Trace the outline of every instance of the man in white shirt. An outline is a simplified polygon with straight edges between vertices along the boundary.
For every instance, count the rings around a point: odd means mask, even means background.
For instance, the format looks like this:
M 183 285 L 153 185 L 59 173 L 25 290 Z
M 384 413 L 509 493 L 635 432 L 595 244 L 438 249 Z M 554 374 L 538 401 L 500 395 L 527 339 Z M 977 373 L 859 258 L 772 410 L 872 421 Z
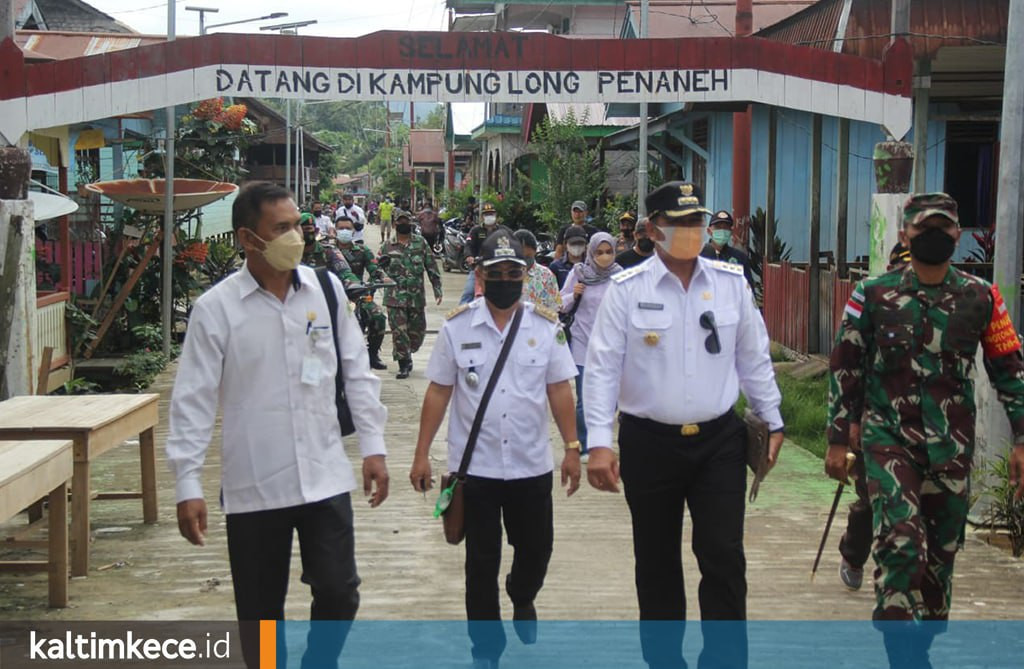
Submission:
M 335 226 L 330 216 L 324 214 L 322 203 L 315 203 L 312 207 L 312 213 L 314 218 L 314 222 L 318 233 L 324 237 L 335 237 Z
M 699 601 L 702 620 L 746 620 L 746 587 L 743 545 L 746 475 L 746 428 L 733 409 L 741 388 L 753 409 L 770 427 L 769 462 L 774 466 L 783 440 L 780 400 L 769 352 L 769 338 L 740 266 L 699 257 L 707 211 L 701 204 L 699 190 L 692 183 L 670 182 L 650 193 L 645 200 L 652 225 L 648 229 L 657 246 L 654 258 L 617 274 L 604 297 L 588 345 L 583 394 L 589 446 L 588 481 L 598 490 L 618 492 L 619 466 L 611 445 L 616 406 L 621 413 L 619 437 L 623 481 L 633 524 L 635 576 L 641 621 L 684 621 L 686 614 L 681 547 L 684 506 L 688 507 L 693 524 L 693 548 L 701 574 Z M 682 626 L 655 624 L 640 627 L 644 658 L 652 668 L 682 666 Z M 746 637 L 741 627 L 732 627 L 739 634 L 714 634 L 707 630 L 700 665 L 746 667 Z
M 353 223 L 354 230 L 353 241 L 356 243 L 363 243 L 364 239 L 364 230 L 367 220 L 364 210 L 359 206 L 354 203 L 354 196 L 350 193 L 345 193 L 342 197 L 342 206 L 336 212 L 335 219 L 345 214 Z
M 357 482 L 343 447 L 335 401 L 336 335 L 349 405 L 360 437 L 363 488 L 374 508 L 387 498 L 388 484 L 383 433 L 388 411 L 379 401 L 380 380 L 371 373 L 360 329 L 348 309 L 340 280 L 328 273 L 338 301 L 338 332 L 333 334 L 326 299 L 314 270 L 299 264 L 304 244 L 299 233 L 299 212 L 287 189 L 258 181 L 242 187 L 232 207 L 233 230 L 246 253 L 246 265 L 202 295 L 194 305 L 171 400 L 167 459 L 176 480 L 179 532 L 193 544 L 203 545 L 207 524 L 207 509 L 200 479 L 219 404 L 223 415 L 221 502 L 226 515 L 227 537 L 238 620 L 283 620 L 293 533 L 298 532 L 304 580 L 312 588 L 311 620 L 353 620 L 359 601 L 350 494 Z M 347 627 L 313 626 L 306 657 L 314 664 L 332 661 L 340 652 Z M 258 667 L 258 637 L 248 625 L 242 625 L 242 642 L 247 666 Z
M 575 406 L 569 382 L 577 373 L 556 313 L 520 301 L 526 268 L 522 247 L 508 231 L 498 231 L 485 241 L 476 271 L 484 286 L 484 297 L 450 312 L 439 334 L 426 373 L 431 382 L 424 397 L 418 440 L 410 479 L 417 492 L 431 488 L 430 446 L 451 400 L 448 439 L 448 469 L 454 473 L 459 470 L 472 424 L 517 310 L 523 309 L 520 325 L 486 410 L 464 483 L 466 555 L 466 605 L 475 668 L 496 668 L 506 640 L 500 622 L 500 608 L 497 585 L 502 548 L 502 519 L 514 550 L 513 564 L 504 584 L 514 608 L 515 631 L 526 644 L 535 640 L 537 615 L 533 602 L 543 583 L 553 546 L 552 485 L 553 467 L 547 407 L 549 403 L 566 447 L 560 478 L 570 496 L 579 486 L 581 448 L 576 436 Z

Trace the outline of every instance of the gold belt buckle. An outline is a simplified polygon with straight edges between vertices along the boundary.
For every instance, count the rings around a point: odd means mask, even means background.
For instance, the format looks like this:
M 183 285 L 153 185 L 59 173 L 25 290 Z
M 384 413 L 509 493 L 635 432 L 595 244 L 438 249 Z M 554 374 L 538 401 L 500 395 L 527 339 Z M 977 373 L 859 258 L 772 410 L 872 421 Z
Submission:
M 700 430 L 699 424 L 684 424 L 681 428 L 680 432 L 682 436 L 690 437 L 699 434 Z

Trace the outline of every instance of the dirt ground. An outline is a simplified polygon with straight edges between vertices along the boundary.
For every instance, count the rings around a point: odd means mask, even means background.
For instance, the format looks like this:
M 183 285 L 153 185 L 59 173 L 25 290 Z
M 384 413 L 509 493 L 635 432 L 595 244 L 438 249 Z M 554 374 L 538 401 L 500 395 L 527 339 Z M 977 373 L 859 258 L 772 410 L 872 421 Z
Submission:
M 139 501 L 104 501 L 93 504 L 90 575 L 70 582 L 70 606 L 62 611 L 46 608 L 46 576 L 0 574 L 0 620 L 229 620 L 235 618 L 223 515 L 216 506 L 220 462 L 219 431 L 209 451 L 204 472 L 205 495 L 212 505 L 206 547 L 196 548 L 179 536 L 175 518 L 174 484 L 161 455 L 167 431 L 167 406 L 176 369 L 172 365 L 150 389 L 161 394 L 161 422 L 157 431 L 160 522 L 144 526 Z M 414 494 L 407 477 L 415 443 L 420 403 L 427 384 L 423 372 L 435 337 L 432 333 L 415 359 L 415 370 L 409 380 L 396 381 L 394 363 L 383 373 L 382 399 L 391 411 L 387 428 L 392 495 L 382 507 L 372 510 L 362 503 L 362 491 L 355 492 L 357 556 L 362 582 L 361 619 L 459 619 L 464 616 L 462 575 L 463 549 L 445 544 L 439 522 L 430 518 L 435 496 Z M 859 620 L 869 618 L 873 600 L 869 582 L 860 592 L 849 593 L 839 584 L 837 546 L 846 514 L 837 519 L 817 581 L 809 582 L 810 569 L 835 487 L 823 475 L 821 461 L 793 444 L 786 444 L 780 464 L 764 484 L 757 502 L 748 507 L 746 529 L 750 618 L 760 620 Z M 555 493 L 555 548 L 546 584 L 536 603 L 544 619 L 627 620 L 636 618 L 630 521 L 623 496 L 596 492 L 585 485 L 572 499 Z M 1024 598 L 1024 563 L 985 543 L 983 535 L 971 534 L 957 562 L 952 618 L 964 620 L 1021 618 Z M 129 490 L 138 486 L 138 450 L 126 444 L 92 464 L 95 490 Z M 429 328 L 435 333 L 445 313 L 456 304 L 466 275 L 445 273 L 445 304 L 428 309 Z M 299 581 L 297 544 L 287 613 L 290 618 L 308 618 L 309 590 Z M 692 555 L 686 555 L 687 591 L 694 618 L 698 573 Z M 432 451 L 437 475 L 444 463 L 444 429 Z M 6 532 L 25 522 L 23 515 L 3 527 Z M 8 550 L 1 560 L 17 556 Z M 359 452 L 349 444 L 349 455 Z

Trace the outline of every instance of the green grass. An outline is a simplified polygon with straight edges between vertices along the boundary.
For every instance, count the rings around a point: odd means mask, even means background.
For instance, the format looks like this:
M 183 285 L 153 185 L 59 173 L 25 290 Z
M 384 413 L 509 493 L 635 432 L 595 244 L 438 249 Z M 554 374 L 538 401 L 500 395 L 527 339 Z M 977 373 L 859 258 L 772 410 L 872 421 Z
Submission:
M 828 376 L 799 380 L 780 372 L 775 377 L 782 396 L 781 413 L 786 426 L 786 438 L 823 459 L 827 448 L 826 432 L 827 412 Z M 742 414 L 746 404 L 746 400 L 742 395 L 736 409 Z

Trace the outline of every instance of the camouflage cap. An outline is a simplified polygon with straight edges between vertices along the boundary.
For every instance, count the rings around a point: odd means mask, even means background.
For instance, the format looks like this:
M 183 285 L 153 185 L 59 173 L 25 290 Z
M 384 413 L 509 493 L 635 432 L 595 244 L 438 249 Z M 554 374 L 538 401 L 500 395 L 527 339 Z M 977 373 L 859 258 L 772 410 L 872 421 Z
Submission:
M 300 216 L 300 226 L 315 226 L 315 221 L 314 216 L 310 213 L 302 213 Z
M 904 226 L 915 226 L 932 216 L 941 216 L 959 225 L 958 210 L 957 202 L 948 194 L 940 192 L 914 194 L 909 197 L 904 206 Z

